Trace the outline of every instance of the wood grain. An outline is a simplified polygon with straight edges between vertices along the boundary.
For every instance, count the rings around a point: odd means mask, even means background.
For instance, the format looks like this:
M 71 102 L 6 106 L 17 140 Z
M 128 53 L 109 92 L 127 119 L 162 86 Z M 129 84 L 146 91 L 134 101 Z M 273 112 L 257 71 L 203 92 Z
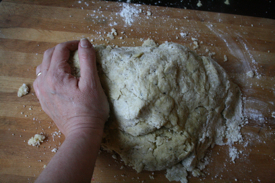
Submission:
M 126 26 L 124 21 L 119 14 L 122 9 L 122 3 L 98 1 L 86 1 L 81 3 L 71 0 L 43 0 L 39 1 L 31 0 L 5 0 L 0 3 L 0 182 L 33 182 L 43 169 L 43 165 L 47 164 L 53 155 L 51 149 L 59 146 L 64 141 L 64 136 L 52 138 L 52 133 L 58 130 L 51 119 L 43 112 L 34 94 L 32 83 L 36 79 L 35 70 L 36 66 L 40 64 L 45 50 L 61 42 L 86 37 L 94 40 L 93 44 L 105 44 L 123 46 L 138 46 L 142 44 L 142 39 L 152 38 L 159 43 L 166 41 L 172 41 L 193 48 L 192 36 L 200 41 L 200 47 L 195 51 L 202 55 L 207 55 L 206 49 L 216 53 L 213 57 L 227 72 L 234 82 L 238 84 L 243 92 L 244 102 L 244 112 L 249 123 L 242 128 L 244 142 L 234 146 L 242 153 L 235 163 L 230 161 L 228 147 L 224 146 L 216 146 L 208 152 L 211 156 L 209 164 L 205 170 L 206 177 L 196 178 L 189 178 L 190 182 L 232 182 L 236 180 L 243 182 L 274 182 L 275 164 L 275 120 L 272 114 L 275 109 L 275 20 L 235 15 L 151 6 L 132 6 L 143 11 L 134 20 L 132 26 Z M 164 176 L 164 171 L 154 173 L 154 180 L 148 178 L 153 172 L 143 172 L 138 174 L 130 168 L 125 166 L 119 159 L 113 159 L 109 153 L 102 151 L 97 161 L 93 179 L 94 182 L 156 182 L 168 182 Z M 27 146 L 27 140 L 36 133 L 46 133 L 47 139 L 39 148 Z M 27 83 L 31 88 L 30 94 L 21 98 L 16 97 L 17 90 L 23 83 Z M 119 34 L 114 40 L 107 40 L 107 32 L 111 32 L 111 28 L 115 28 Z M 254 70 L 256 76 L 252 78 L 247 77 L 246 72 Z M 179 33 L 189 33 L 186 38 L 181 37 Z M 151 17 L 146 15 L 146 11 L 152 11 Z M 228 61 L 224 63 L 224 55 L 228 56 Z

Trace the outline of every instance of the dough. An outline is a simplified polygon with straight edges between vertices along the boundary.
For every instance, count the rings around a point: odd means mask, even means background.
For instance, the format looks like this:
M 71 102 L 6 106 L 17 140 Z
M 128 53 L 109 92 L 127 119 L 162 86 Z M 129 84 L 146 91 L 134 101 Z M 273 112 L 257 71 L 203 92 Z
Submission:
M 242 139 L 239 130 L 242 117 L 241 93 L 237 85 L 231 82 L 222 67 L 210 58 L 198 55 L 182 45 L 167 42 L 158 46 L 153 40 L 148 40 L 140 47 L 129 47 L 113 48 L 109 46 L 96 46 L 98 70 L 102 85 L 108 97 L 111 108 L 110 118 L 105 126 L 105 135 L 103 139 L 102 146 L 107 149 L 115 152 L 120 155 L 125 164 L 131 166 L 138 172 L 145 170 L 154 171 L 168 169 L 167 175 L 170 180 L 184 180 L 187 173 L 182 172 L 177 179 L 171 171 L 175 169 L 193 171 L 198 176 L 197 164 L 204 156 L 207 149 L 211 146 L 229 144 Z M 79 66 L 77 52 L 70 63 L 76 66 L 72 73 L 79 77 Z
M 23 95 L 27 95 L 29 91 L 29 90 L 28 86 L 24 83 L 23 84 L 19 89 L 17 93 L 17 94 L 18 97 L 22 97 Z
M 45 136 L 40 134 L 35 134 L 33 138 L 32 136 L 28 141 L 28 145 L 36 146 L 40 146 L 40 143 L 43 142 L 44 138 L 45 140 Z

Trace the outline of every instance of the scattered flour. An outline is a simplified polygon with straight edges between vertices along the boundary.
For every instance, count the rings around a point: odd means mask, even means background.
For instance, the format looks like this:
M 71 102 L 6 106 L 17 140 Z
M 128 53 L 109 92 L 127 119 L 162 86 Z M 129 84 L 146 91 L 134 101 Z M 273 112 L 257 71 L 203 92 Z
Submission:
M 188 181 L 186 177 L 188 176 L 186 175 L 188 175 L 186 170 L 185 167 L 179 164 L 178 165 L 171 167 L 173 168 L 167 169 L 166 178 L 170 181 L 180 181 L 182 183 L 187 183 Z
M 123 6 L 123 8 L 121 12 L 120 11 L 120 15 L 123 19 L 127 27 L 128 24 L 129 25 L 131 26 L 134 21 L 134 18 L 138 16 L 139 12 L 139 10 L 128 4 L 124 3 Z
M 235 159 L 238 158 L 239 158 L 239 153 L 236 147 L 232 146 L 230 146 L 229 149 L 229 155 L 231 159 L 232 162 L 235 163 Z
M 114 37 L 117 36 L 117 32 L 116 29 L 112 28 L 111 30 L 112 31 L 108 33 L 107 36 L 108 37 L 111 39 L 112 39 L 116 38 Z
M 54 142 L 55 140 L 56 135 L 59 139 L 61 136 L 61 132 L 59 130 L 58 132 L 56 131 L 52 133 L 52 137 Z

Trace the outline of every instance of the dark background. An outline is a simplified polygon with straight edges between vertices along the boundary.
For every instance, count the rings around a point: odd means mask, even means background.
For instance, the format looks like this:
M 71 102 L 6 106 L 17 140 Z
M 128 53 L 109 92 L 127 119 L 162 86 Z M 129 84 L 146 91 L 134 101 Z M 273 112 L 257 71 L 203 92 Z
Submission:
M 234 14 L 251 16 L 275 19 L 275 0 L 229 0 L 230 5 L 226 5 L 224 4 L 225 0 L 201 0 L 202 5 L 201 7 L 197 7 L 198 0 L 131 0 L 131 3 L 135 3 L 147 5 L 151 5 L 171 7 L 180 8 L 184 8 L 196 10 L 210 11 L 215 12 Z M 109 1 L 125 2 L 128 0 L 110 0 Z

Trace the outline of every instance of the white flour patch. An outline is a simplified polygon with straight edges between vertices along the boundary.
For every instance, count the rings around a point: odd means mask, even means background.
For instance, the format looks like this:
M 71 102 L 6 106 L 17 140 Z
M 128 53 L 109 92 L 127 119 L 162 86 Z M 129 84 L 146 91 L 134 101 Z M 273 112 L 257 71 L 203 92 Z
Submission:
M 238 158 L 239 158 L 239 153 L 236 147 L 232 146 L 230 147 L 229 148 L 229 155 L 231 159 L 232 162 L 235 163 L 235 159 Z
M 226 45 L 231 54 L 240 59 L 242 65 L 244 69 L 248 71 L 253 70 L 249 64 L 248 60 L 246 56 L 241 50 L 240 48 L 235 42 L 232 38 L 232 36 L 227 33 L 220 30 L 216 30 L 212 25 L 213 24 L 207 24 L 206 26 L 214 33 L 223 40 L 223 41 Z
M 120 11 L 120 16 L 122 17 L 124 21 L 126 26 L 129 26 L 127 25 L 131 26 L 134 21 L 135 16 L 136 17 L 138 17 L 139 12 L 138 9 L 134 8 L 134 7 L 129 5 L 129 4 L 124 3 L 123 6 L 121 13 Z

